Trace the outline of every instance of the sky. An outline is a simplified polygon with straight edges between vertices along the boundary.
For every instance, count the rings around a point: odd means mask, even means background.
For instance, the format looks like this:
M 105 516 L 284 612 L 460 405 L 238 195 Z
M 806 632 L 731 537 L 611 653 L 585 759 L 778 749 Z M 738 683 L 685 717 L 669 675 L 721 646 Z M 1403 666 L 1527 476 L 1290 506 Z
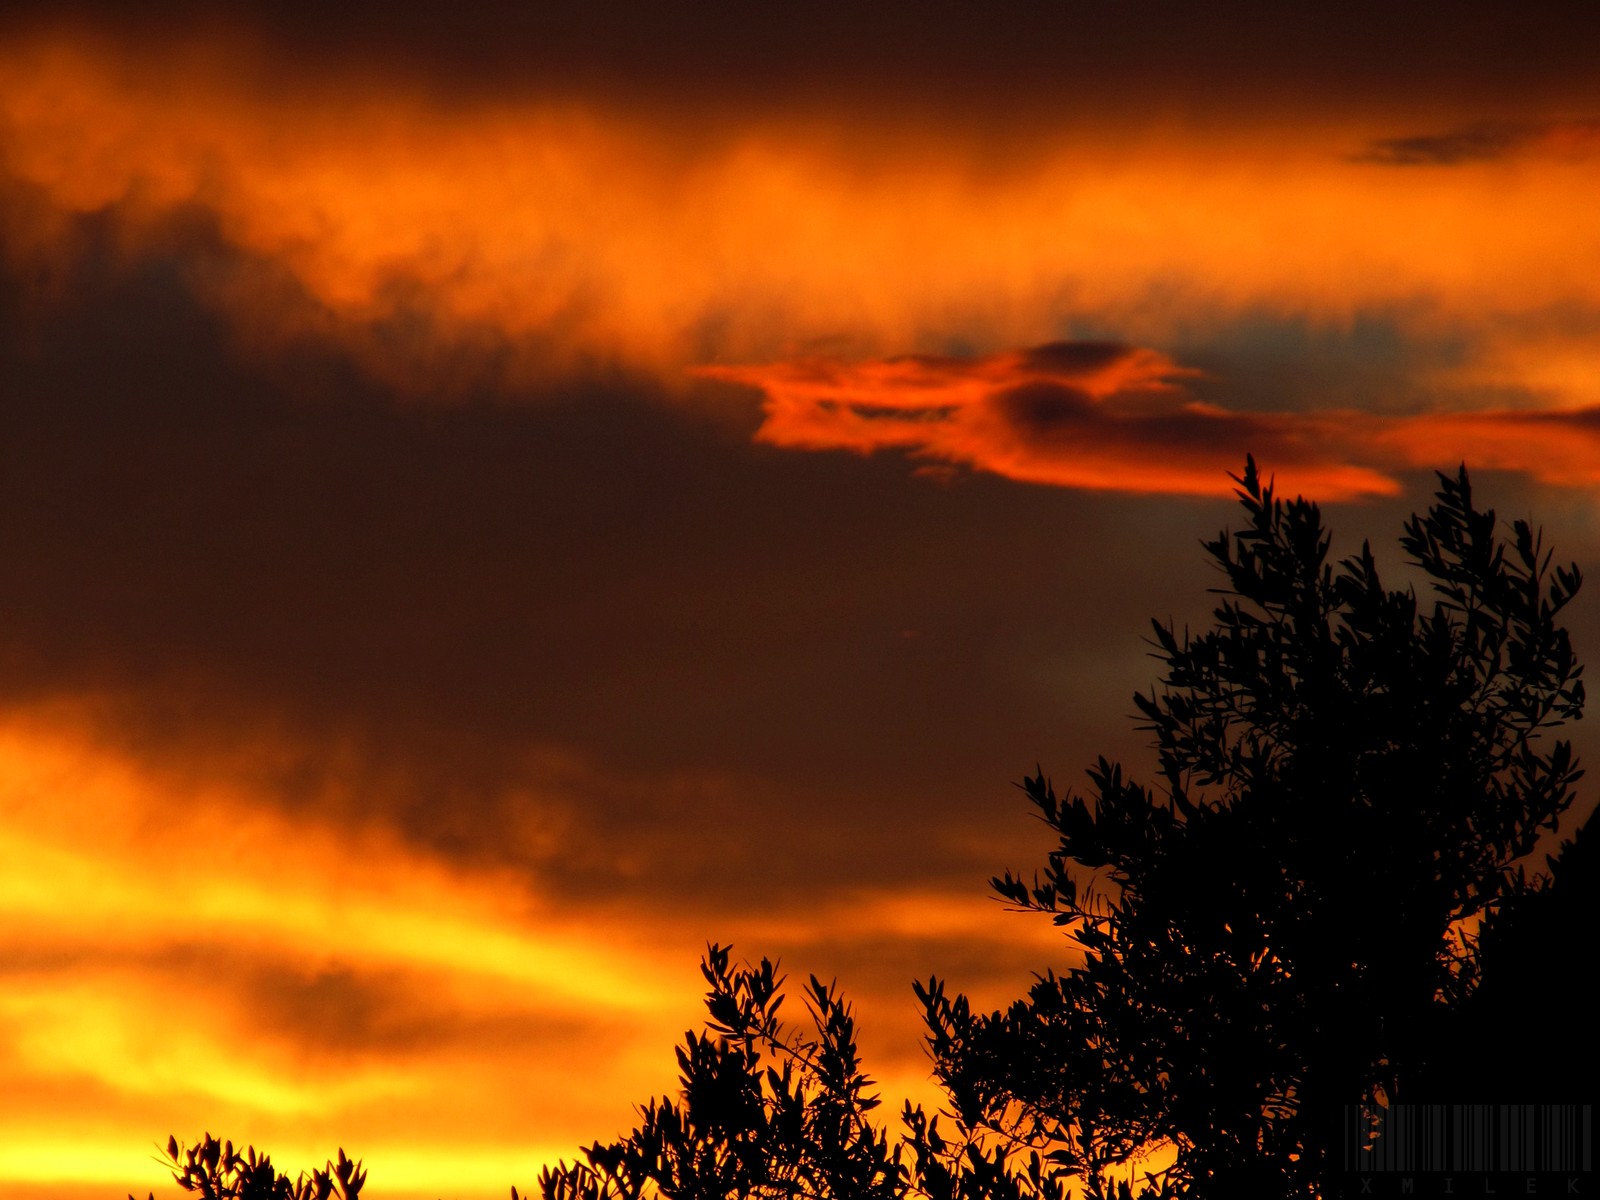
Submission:
M 1400 522 L 1429 501 L 1433 471 L 1468 463 L 1481 497 L 1593 573 L 1600 541 L 1600 76 L 1592 68 L 1600 15 L 1590 4 L 1181 4 L 1156 0 L 721 4 L 21 3 L 0 20 L 0 1194 L 30 1200 L 174 1194 L 154 1147 L 211 1132 L 268 1149 L 292 1173 L 345 1149 L 367 1163 L 371 1200 L 501 1196 L 534 1187 L 540 1166 L 631 1127 L 635 1104 L 674 1089 L 673 1042 L 701 1018 L 698 960 L 708 941 L 838 983 L 856 1005 L 868 1069 L 887 1096 L 933 1100 L 911 984 L 932 974 L 994 1006 L 1071 957 L 1056 932 L 989 897 L 990 875 L 1034 869 L 1052 846 L 1015 783 L 1038 767 L 1069 788 L 1101 753 L 1148 773 L 1131 696 L 1155 683 L 1148 620 L 1203 626 L 1216 597 L 1199 542 L 1239 518 L 1228 477 L 1251 452 L 1284 492 L 1322 499 L 1342 552 L 1368 538 L 1401 580 Z M 1580 656 L 1600 646 L 1600 609 L 1587 594 L 1570 611 Z

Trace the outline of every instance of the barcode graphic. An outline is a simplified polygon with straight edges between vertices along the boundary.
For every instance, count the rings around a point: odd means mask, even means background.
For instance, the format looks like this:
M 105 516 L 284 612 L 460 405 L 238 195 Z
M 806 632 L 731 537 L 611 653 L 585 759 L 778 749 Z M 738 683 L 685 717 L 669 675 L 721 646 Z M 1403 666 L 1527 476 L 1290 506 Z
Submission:
M 1593 1105 L 1393 1105 L 1386 1107 L 1348 1106 L 1345 1111 L 1345 1170 L 1360 1173 L 1403 1172 L 1410 1174 L 1440 1172 L 1587 1172 L 1593 1169 Z

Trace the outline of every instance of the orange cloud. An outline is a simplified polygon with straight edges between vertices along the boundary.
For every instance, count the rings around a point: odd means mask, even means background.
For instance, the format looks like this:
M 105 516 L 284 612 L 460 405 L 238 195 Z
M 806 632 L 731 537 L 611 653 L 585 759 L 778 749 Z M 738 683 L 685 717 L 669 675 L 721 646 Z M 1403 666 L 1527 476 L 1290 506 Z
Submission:
M 478 372 L 619 364 L 675 379 L 684 364 L 794 359 L 822 346 L 865 357 L 965 344 L 982 348 L 1045 342 L 1085 319 L 1130 340 L 1161 345 L 1263 311 L 1336 326 L 1378 309 L 1420 326 L 1484 331 L 1506 316 L 1600 304 L 1600 230 L 1573 197 L 1594 191 L 1594 158 L 1555 154 L 1437 172 L 1383 172 L 1348 157 L 1383 130 L 1374 122 L 1195 131 L 1085 124 L 1028 130 L 1025 149 L 865 122 L 848 132 L 772 115 L 695 124 L 686 117 L 534 101 L 450 102 L 391 83 L 303 78 L 285 95 L 269 60 L 240 63 L 238 52 L 132 55 L 57 39 L 0 45 L 0 151 L 7 173 L 53 215 L 111 211 L 126 250 L 176 256 L 197 292 L 229 314 L 242 341 L 271 349 L 308 334 L 340 339 L 369 370 L 406 391 L 453 391 Z M 201 228 L 229 253 L 186 246 L 174 225 Z M 28 233 L 48 253 L 54 224 L 40 217 Z
M 1371 429 L 1362 430 L 1365 420 L 1355 419 L 1357 448 L 1382 461 L 1411 466 L 1442 466 L 1462 461 L 1478 469 L 1519 472 L 1552 486 L 1587 488 L 1600 487 L 1600 406 L 1577 409 L 1428 414 L 1411 418 L 1371 422 Z
M 1600 226 L 1574 197 L 1594 192 L 1597 164 L 1582 154 L 1481 156 L 1450 171 L 1398 173 L 1347 161 L 1378 127 L 1261 127 L 1201 138 L 1189 129 L 1030 128 L 1024 154 L 865 122 L 848 133 L 791 119 L 730 117 L 715 129 L 667 116 L 529 100 L 453 102 L 387 82 L 279 78 L 272 65 L 45 41 L 0 43 L 0 254 L 24 260 L 34 301 L 67 286 L 80 225 L 109 259 L 168 264 L 248 349 L 269 360 L 306 339 L 326 339 L 405 395 L 448 395 L 497 370 L 517 377 L 619 364 L 674 382 L 685 372 L 761 390 L 766 442 L 801 449 L 902 450 L 935 467 L 968 467 L 1049 485 L 1212 495 L 1250 449 L 1290 487 L 1328 498 L 1394 492 L 1393 471 L 1458 459 L 1579 487 L 1597 483 L 1599 377 L 1578 329 L 1558 362 L 1530 334 L 1550 311 L 1600 311 Z M 10 968 L 0 999 L 7 1119 L 0 1123 L 0 1188 L 74 1180 L 101 1196 L 161 1185 L 149 1141 L 209 1127 L 268 1145 L 282 1162 L 314 1165 L 340 1141 L 365 1157 L 384 1193 L 495 1195 L 532 1181 L 540 1161 L 623 1125 L 633 1101 L 672 1085 L 671 1042 L 699 1013 L 693 958 L 708 933 L 758 952 L 944 938 L 997 958 L 1010 930 L 981 895 L 823 897 L 805 915 L 745 913 L 716 930 L 700 915 L 557 911 L 536 879 L 443 860 L 386 828 L 304 813 L 235 765 L 198 763 L 180 780 L 54 716 L 0 720 L 0 929 Z M 1470 345 L 1461 378 L 1559 391 L 1567 410 L 1412 415 L 1228 410 L 1197 399 L 1198 372 L 1151 348 L 1053 340 L 1085 324 L 1149 346 L 1194 342 L 1253 313 L 1340 328 L 1367 311 L 1391 312 L 1402 333 L 1444 328 Z M 889 1093 L 927 1087 L 910 1004 L 863 1015 Z M 962 358 L 904 351 L 1035 345 Z
M 1199 402 L 1178 381 L 1198 374 L 1151 350 L 1100 343 L 1055 343 L 972 361 L 922 358 L 848 364 L 807 361 L 763 366 L 702 368 L 706 376 L 757 387 L 765 394 L 766 418 L 756 437 L 773 444 L 804 449 L 841 448 L 864 452 L 895 446 L 936 462 L 968 466 L 1027 482 L 1103 490 L 1214 495 L 1248 448 L 1311 494 L 1332 497 L 1396 491 L 1396 485 L 1375 470 L 1328 458 L 1320 447 L 1324 418 L 1231 413 Z
M 1180 381 L 1200 375 L 1152 350 L 1105 343 L 1062 343 L 975 359 L 908 357 L 851 363 L 814 359 L 759 365 L 700 368 L 704 376 L 760 389 L 766 418 L 755 436 L 769 444 L 808 450 L 843 449 L 864 453 L 893 448 L 931 462 L 980 469 L 1024 482 L 1122 492 L 1215 495 L 1247 452 L 1269 465 L 1289 489 L 1328 500 L 1399 492 L 1393 471 L 1465 461 L 1482 469 L 1518 471 L 1557 486 L 1600 486 L 1600 409 L 1434 413 L 1398 417 L 1356 412 L 1240 412 L 1202 403 Z

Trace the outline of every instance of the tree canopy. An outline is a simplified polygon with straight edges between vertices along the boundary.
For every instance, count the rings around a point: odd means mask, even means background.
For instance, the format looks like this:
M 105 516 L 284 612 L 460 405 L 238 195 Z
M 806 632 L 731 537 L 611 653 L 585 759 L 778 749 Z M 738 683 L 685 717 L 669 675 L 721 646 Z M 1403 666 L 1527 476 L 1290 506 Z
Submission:
M 1250 461 L 1238 482 L 1245 527 L 1203 544 L 1227 580 L 1213 628 L 1195 636 L 1155 621 L 1154 652 L 1165 668 L 1159 688 L 1135 700 L 1156 745 L 1156 783 L 1140 784 L 1103 758 L 1089 773 L 1090 796 L 1059 795 L 1041 771 L 1024 786 L 1059 842 L 1031 883 L 1008 873 L 993 884 L 1015 907 L 1051 913 L 1083 949 L 1083 965 L 1045 976 L 1008 1011 L 978 1016 L 934 982 L 923 989 L 938 1075 L 977 1122 L 1027 1142 L 1068 1147 L 1060 1159 L 1089 1181 L 1155 1143 L 1175 1156 L 1159 1184 L 1190 1196 L 1315 1196 L 1329 1170 L 1345 1106 L 1426 1094 L 1444 1059 L 1462 1052 L 1434 1032 L 1452 1028 L 1482 981 L 1480 922 L 1506 921 L 1530 888 L 1523 868 L 1542 832 L 1555 830 L 1581 773 L 1566 741 L 1543 742 L 1540 732 L 1582 713 L 1581 670 L 1558 618 L 1580 586 L 1576 566 L 1558 566 L 1526 521 L 1503 533 L 1493 512 L 1475 509 L 1467 471 L 1441 477 L 1435 505 L 1406 523 L 1401 544 L 1434 593 L 1384 587 L 1370 545 L 1334 566 L 1318 506 L 1278 499 Z
M 367 1176 L 359 1160 L 350 1160 L 341 1148 L 336 1161 L 330 1160 L 324 1168 L 292 1177 L 277 1169 L 268 1154 L 259 1154 L 253 1146 L 237 1150 L 231 1140 L 219 1139 L 206 1132 L 202 1140 L 190 1146 L 181 1146 L 175 1136 L 170 1136 L 163 1150 L 163 1163 L 173 1172 L 174 1180 L 183 1191 L 197 1193 L 204 1200 L 359 1200 Z

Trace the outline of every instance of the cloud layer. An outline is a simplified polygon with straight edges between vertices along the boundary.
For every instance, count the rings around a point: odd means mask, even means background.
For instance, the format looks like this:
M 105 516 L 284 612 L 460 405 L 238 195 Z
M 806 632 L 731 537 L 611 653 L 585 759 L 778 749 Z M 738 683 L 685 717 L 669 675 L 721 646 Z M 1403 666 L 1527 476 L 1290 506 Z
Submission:
M 1600 485 L 1600 407 L 1550 411 L 1483 411 L 1392 416 L 1354 411 L 1234 412 L 1200 401 L 1182 385 L 1202 373 L 1178 365 L 1154 350 L 1097 342 L 1061 342 L 975 359 L 911 357 L 849 363 L 816 359 L 753 366 L 702 368 L 703 375 L 760 389 L 766 414 L 757 439 L 793 449 L 871 452 L 894 447 L 930 463 L 974 468 L 1025 482 L 1109 491 L 1210 495 L 1247 452 L 1272 467 L 1286 490 L 1333 500 L 1400 492 L 1397 472 L 1468 462 L 1481 469 L 1523 472 L 1548 485 L 1588 488 Z
M 909 980 L 934 972 L 996 1004 L 1065 955 L 1049 929 L 1000 914 L 982 881 L 1044 851 L 1011 781 L 1040 762 L 1065 783 L 1097 753 L 1143 762 L 1127 695 L 1151 680 L 1146 617 L 1204 622 L 1215 582 L 1193 544 L 1235 517 L 1226 477 L 1251 450 L 1286 489 L 1351 500 L 1335 527 L 1382 542 L 1425 497 L 1427 470 L 1467 458 L 1506 508 L 1558 512 L 1557 544 L 1591 558 L 1600 374 L 1600 230 L 1581 203 L 1600 180 L 1581 117 L 1599 111 L 1588 7 L 1537 21 L 1468 5 L 1447 26 L 1392 5 L 1224 23 L 1192 4 L 1015 5 L 940 22 L 928 6 L 780 5 L 743 24 L 705 6 L 327 6 L 31 4 L 0 14 L 0 1093 L 0 1192 L 72 1200 L 160 1186 L 149 1142 L 212 1128 L 310 1166 L 340 1143 L 365 1156 L 385 1195 L 487 1197 L 532 1183 L 538 1161 L 625 1126 L 634 1101 L 672 1086 L 671 1040 L 698 1017 L 694 959 L 710 937 L 832 977 L 860 1002 L 868 1063 L 891 1097 L 928 1088 Z
M 1600 235 L 1573 196 L 1592 190 L 1600 165 L 1582 154 L 1523 155 L 1510 175 L 1498 163 L 1464 162 L 1454 171 L 1393 173 L 1353 155 L 1385 123 L 1345 114 L 1286 130 L 1267 117 L 1198 137 L 1158 125 L 1131 131 L 1111 116 L 1019 132 L 1016 147 L 957 130 L 942 138 L 885 120 L 842 128 L 793 115 L 717 123 L 610 102 L 528 98 L 447 101 L 406 81 L 321 74 L 286 92 L 269 57 L 241 67 L 224 57 L 44 38 L 0 45 L 0 145 L 12 189 L 3 215 L 8 253 L 32 272 L 64 282 L 81 253 L 161 256 L 267 360 L 331 336 L 375 379 L 416 396 L 459 397 L 473 387 L 601 368 L 647 371 L 677 387 L 682 368 L 836 354 L 857 357 L 998 350 L 1088 333 L 1148 345 L 1226 338 L 1229 325 L 1265 314 L 1338 330 L 1376 312 L 1408 337 L 1484 339 L 1542 315 L 1600 310 L 1591 261 L 1600 256 Z M 1461 158 L 1437 140 L 1399 138 L 1384 154 Z M 72 243 L 73 219 L 88 213 L 104 222 L 98 244 Z
M 711 937 L 833 976 L 861 1003 L 875 1073 L 893 1093 L 927 1088 L 909 980 L 950 966 L 998 999 L 1026 982 L 1049 928 L 1001 925 L 981 883 L 1033 837 L 1008 783 L 1048 742 L 1067 701 L 1034 652 L 1089 617 L 1029 589 L 1074 500 L 1040 509 L 1011 490 L 954 499 L 889 469 L 862 472 L 748 443 L 753 422 L 708 420 L 648 383 L 580 378 L 427 405 L 383 389 L 329 337 L 263 365 L 163 253 L 84 253 L 56 297 L 39 306 L 31 275 L 1 279 L 0 386 L 0 724 L 4 1077 L 15 1107 L 0 1149 L 5 1191 L 30 1180 L 60 1200 L 159 1187 L 151 1140 L 210 1128 L 270 1146 L 285 1164 L 314 1165 L 338 1143 L 364 1156 L 389 1195 L 495 1196 L 532 1182 L 539 1162 L 624 1125 L 635 1101 L 673 1086 L 672 1041 L 700 1015 L 695 959 Z M 229 247 L 202 227 L 167 249 L 228 266 Z M 1072 701 L 1113 705 L 1123 685 L 1087 677 Z M 85 217 L 72 236 L 91 248 L 109 224 Z
M 146 51 L 201 41 L 209 48 L 266 47 L 286 91 L 321 73 L 400 76 L 445 95 L 612 97 L 661 108 L 770 113 L 795 108 L 851 120 L 868 106 L 921 114 L 938 123 L 981 120 L 996 128 L 1035 121 L 1040 113 L 1134 114 L 1138 119 L 1239 118 L 1269 107 L 1306 121 L 1333 107 L 1436 112 L 1445 104 L 1497 111 L 1540 101 L 1557 111 L 1596 91 L 1587 48 L 1597 31 L 1593 8 L 1574 0 L 1539 0 L 1514 18 L 1489 0 L 1462 0 L 1443 21 L 1432 7 L 1307 0 L 1288 21 L 1274 3 L 1250 0 L 1223 12 L 1174 0 L 1107 6 L 1022 0 L 979 14 L 963 6 L 887 0 L 868 9 L 840 0 L 776 0 L 756 11 L 700 0 L 664 6 L 628 0 L 538 10 L 494 0 L 462 0 L 447 13 L 416 0 L 353 0 L 334 9 L 305 0 L 156 0 L 133 7 L 110 0 L 13 0 L 0 20 L 0 31 L 88 30 Z

